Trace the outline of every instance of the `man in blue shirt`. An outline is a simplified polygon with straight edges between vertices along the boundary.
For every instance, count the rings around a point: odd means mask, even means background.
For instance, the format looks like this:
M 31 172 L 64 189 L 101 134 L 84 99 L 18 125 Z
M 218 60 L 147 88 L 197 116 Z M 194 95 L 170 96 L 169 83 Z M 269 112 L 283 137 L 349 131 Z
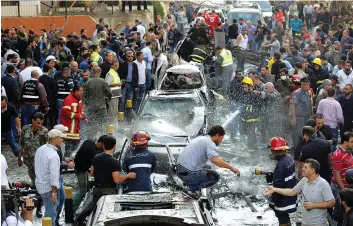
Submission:
M 131 154 L 125 158 L 125 162 L 124 164 L 125 168 L 124 170 L 128 173 L 133 172 L 137 174 L 135 180 L 131 180 L 127 181 L 128 189 L 129 192 L 152 192 L 152 188 L 150 176 L 154 172 L 156 165 L 156 157 L 155 153 L 151 152 L 147 149 L 148 147 L 148 141 L 150 140 L 150 136 L 147 132 L 143 131 L 139 131 L 134 134 L 132 138 L 131 144 L 134 148 Z
M 206 165 L 207 161 L 210 161 L 219 167 L 229 169 L 235 173 L 239 176 L 240 172 L 237 168 L 225 162 L 219 155 L 216 151 L 218 149 L 215 147 L 221 143 L 225 134 L 225 131 L 223 127 L 219 125 L 212 127 L 209 131 L 207 136 L 201 136 L 194 139 L 187 145 L 182 153 L 178 157 L 176 169 L 178 177 L 187 185 L 191 193 L 189 193 L 190 196 L 198 199 L 200 196 L 200 189 L 209 187 L 215 184 L 219 181 L 220 175 L 215 171 L 210 169 L 209 165 Z
M 298 33 L 300 33 L 301 29 L 303 23 L 302 22 L 298 17 L 298 15 L 296 12 L 294 15 L 294 20 L 293 18 L 290 22 L 290 28 L 292 28 L 292 37 L 295 39 L 296 38 Z

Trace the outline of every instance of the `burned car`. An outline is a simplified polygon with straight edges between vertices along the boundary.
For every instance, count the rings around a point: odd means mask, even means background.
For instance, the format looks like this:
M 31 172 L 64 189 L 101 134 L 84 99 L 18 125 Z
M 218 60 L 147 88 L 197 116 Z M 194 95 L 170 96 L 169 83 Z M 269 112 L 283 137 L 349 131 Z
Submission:
M 198 200 L 188 197 L 185 192 L 185 188 L 175 172 L 175 159 L 184 148 L 190 137 L 176 137 L 157 135 L 152 134 L 148 149 L 156 154 L 157 162 L 157 166 L 154 172 L 151 176 L 151 182 L 153 186 L 153 192 L 127 192 L 126 183 L 118 184 L 118 194 L 114 195 L 106 195 L 100 198 L 94 210 L 89 216 L 86 221 L 86 226 L 111 225 L 170 225 L 174 226 L 185 225 L 214 225 L 213 219 L 211 215 L 211 211 L 212 207 L 207 195 L 207 190 L 203 191 L 204 195 Z M 125 159 L 132 151 L 132 147 L 127 139 L 118 158 L 118 160 L 124 171 L 124 163 Z M 164 142 L 176 142 L 166 144 Z
M 195 136 L 206 133 L 209 122 L 212 118 L 214 103 L 214 94 L 206 88 L 204 77 L 196 66 L 190 65 L 178 65 L 167 69 L 165 75 L 160 78 L 156 90 L 150 91 L 145 97 L 141 104 L 136 118 L 132 127 L 135 131 L 148 129 L 149 133 L 161 134 L 175 136 L 189 136 L 187 135 Z

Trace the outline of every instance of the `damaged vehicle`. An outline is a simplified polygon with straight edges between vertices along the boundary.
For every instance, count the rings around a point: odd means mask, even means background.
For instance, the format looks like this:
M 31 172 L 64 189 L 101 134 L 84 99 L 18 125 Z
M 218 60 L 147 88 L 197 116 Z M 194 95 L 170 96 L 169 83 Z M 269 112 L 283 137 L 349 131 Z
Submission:
M 149 92 L 142 102 L 135 121 L 132 127 L 135 131 L 148 129 L 149 133 L 161 134 L 173 136 L 197 136 L 206 133 L 210 119 L 211 121 L 214 110 L 214 94 L 207 88 L 204 75 L 200 72 L 199 68 L 193 65 L 177 65 L 166 70 L 165 74 L 159 78 L 157 89 Z
M 157 166 L 151 177 L 153 192 L 132 192 L 128 193 L 126 184 L 122 183 L 118 185 L 118 194 L 114 195 L 106 195 L 100 198 L 93 210 L 90 214 L 80 225 L 94 226 L 103 225 L 137 225 L 141 226 L 158 225 L 169 225 L 173 226 L 190 225 L 203 225 L 210 226 L 215 224 L 211 215 L 212 203 L 212 195 L 204 188 L 202 192 L 203 196 L 198 200 L 188 197 L 185 192 L 185 188 L 182 182 L 176 175 L 175 164 L 176 158 L 185 147 L 190 137 L 174 137 L 163 135 L 155 135 L 151 134 L 151 138 L 148 149 L 156 154 L 157 162 Z M 123 147 L 117 158 L 124 171 L 124 163 L 125 159 L 132 151 L 132 146 L 127 138 Z M 176 142 L 166 144 L 164 142 Z M 80 208 L 85 206 L 81 204 Z M 87 194 L 85 200 L 87 200 Z

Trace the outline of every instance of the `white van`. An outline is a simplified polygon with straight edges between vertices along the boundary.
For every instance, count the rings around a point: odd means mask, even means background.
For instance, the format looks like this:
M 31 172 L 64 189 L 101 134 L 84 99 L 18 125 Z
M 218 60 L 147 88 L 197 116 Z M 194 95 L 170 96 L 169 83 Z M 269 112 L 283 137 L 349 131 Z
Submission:
M 227 17 L 229 20 L 231 24 L 234 18 L 235 19 L 238 21 L 241 18 L 243 18 L 245 22 L 249 20 L 251 21 L 254 26 L 256 26 L 258 20 L 261 20 L 262 24 L 265 24 L 262 13 L 260 9 L 252 8 L 233 8 L 228 11 Z

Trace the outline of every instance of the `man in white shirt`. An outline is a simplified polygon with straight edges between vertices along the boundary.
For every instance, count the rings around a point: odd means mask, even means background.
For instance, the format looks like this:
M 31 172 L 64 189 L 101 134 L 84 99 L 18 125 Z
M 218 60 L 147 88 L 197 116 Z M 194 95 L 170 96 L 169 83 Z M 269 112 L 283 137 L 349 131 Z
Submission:
M 22 87 L 25 82 L 31 79 L 31 75 L 32 71 L 37 71 L 40 77 L 41 75 L 42 77 L 43 72 L 41 68 L 36 66 L 33 66 L 33 60 L 31 59 L 26 59 L 25 62 L 25 69 L 20 72 L 19 76 L 19 80 L 21 87 Z
M 60 171 L 60 159 L 58 154 L 58 147 L 60 147 L 63 141 L 63 138 L 67 136 L 60 131 L 56 129 L 52 129 L 48 134 L 48 143 L 42 146 L 36 151 L 35 156 L 35 171 L 36 177 L 35 182 L 37 191 L 42 197 L 45 208 L 45 217 L 51 217 L 52 221 L 52 225 L 55 226 L 56 222 L 58 199 L 58 194 Z
M 339 82 L 340 89 L 342 92 L 345 86 L 345 85 L 349 84 L 353 85 L 353 76 L 352 63 L 350 61 L 346 61 L 344 65 L 344 68 L 338 71 L 336 75 L 337 75 Z
M 133 109 L 136 113 L 138 110 L 140 105 L 146 91 L 146 64 L 144 60 L 144 55 L 142 51 L 138 51 L 137 53 L 136 51 L 136 60 L 133 62 L 137 64 L 138 70 L 138 88 L 134 90 L 134 94 L 133 95 L 134 99 L 133 104 Z
M 152 69 L 152 65 L 154 58 L 152 54 L 151 47 L 152 49 L 152 43 L 151 41 L 147 41 L 146 44 L 146 46 L 140 51 L 143 52 L 144 59 L 146 66 L 146 89 L 148 92 L 151 88 Z
M 9 183 L 8 180 L 7 176 L 6 171 L 8 167 L 7 162 L 5 158 L 2 154 L 0 154 L 1 162 L 1 188 L 6 188 L 4 189 L 8 188 Z
M 136 25 L 137 29 L 137 32 L 140 32 L 142 38 L 143 38 L 146 32 L 146 28 L 142 25 L 142 20 L 139 20 L 137 27 Z

